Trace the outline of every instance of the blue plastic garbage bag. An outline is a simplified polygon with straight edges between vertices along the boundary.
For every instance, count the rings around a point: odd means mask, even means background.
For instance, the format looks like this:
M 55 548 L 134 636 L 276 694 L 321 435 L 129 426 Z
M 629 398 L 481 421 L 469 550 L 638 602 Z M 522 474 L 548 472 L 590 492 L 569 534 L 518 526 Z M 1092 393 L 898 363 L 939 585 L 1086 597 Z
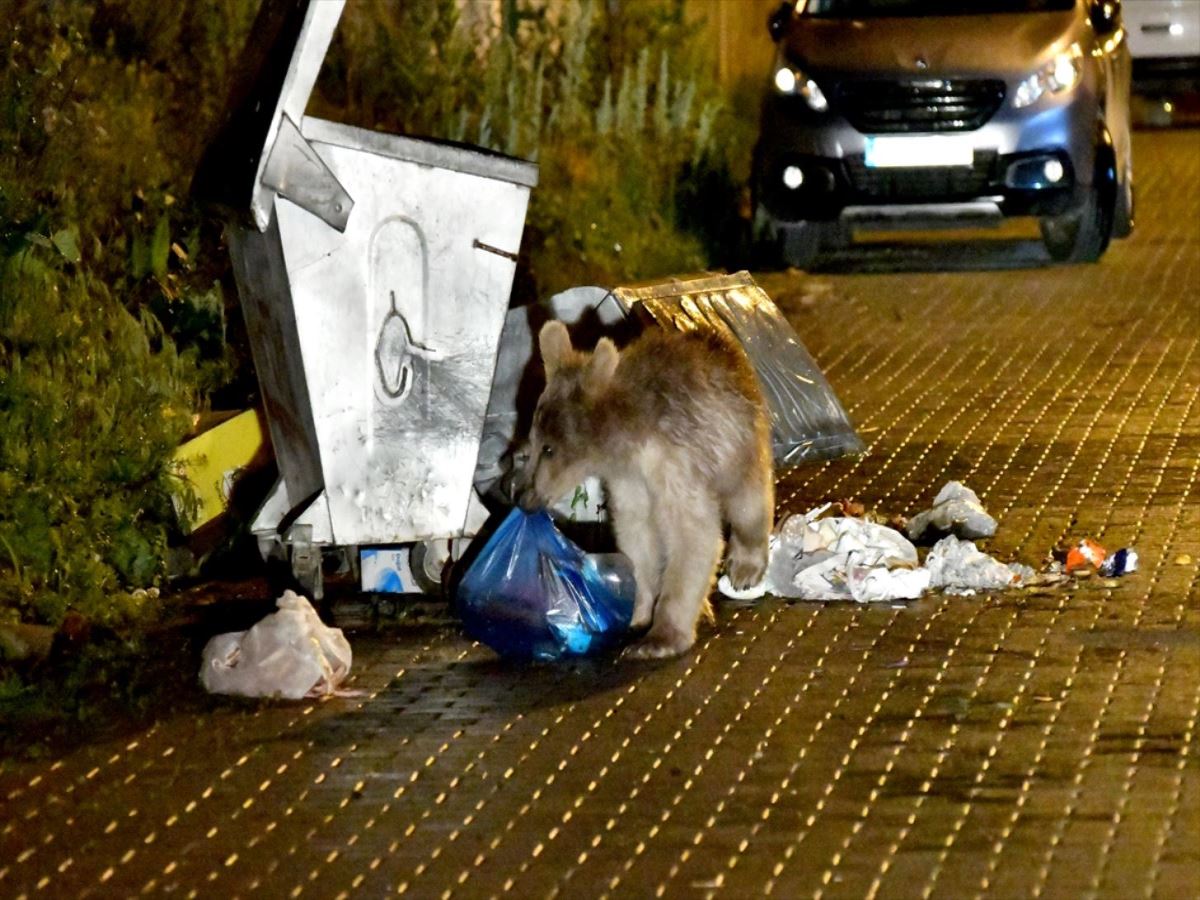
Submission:
M 462 578 L 457 593 L 459 611 L 467 633 L 505 657 L 548 661 L 587 654 L 615 644 L 627 629 L 632 616 L 633 599 L 632 578 L 609 579 L 596 561 L 558 531 L 546 511 L 527 513 L 517 507 L 509 513 Z

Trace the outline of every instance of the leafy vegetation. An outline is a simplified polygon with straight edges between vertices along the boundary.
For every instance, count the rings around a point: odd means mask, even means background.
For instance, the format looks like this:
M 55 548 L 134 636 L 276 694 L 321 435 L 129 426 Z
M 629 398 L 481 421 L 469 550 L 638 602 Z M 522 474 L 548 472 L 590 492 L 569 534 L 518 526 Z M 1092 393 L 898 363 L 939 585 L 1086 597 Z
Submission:
M 403 4 L 349 4 L 309 111 L 365 127 L 472 143 L 539 161 L 541 181 L 531 196 L 525 239 L 523 299 L 530 300 L 577 284 L 615 284 L 704 268 L 728 237 L 729 213 L 735 207 L 738 176 L 749 168 L 750 129 L 725 106 L 695 24 L 687 21 L 683 0 L 646 0 L 618 5 L 584 0 L 506 2 L 500 22 L 465 20 L 455 0 L 416 0 Z
M 226 344 L 222 251 L 200 213 L 179 202 L 204 141 L 191 127 L 197 97 L 222 91 L 229 54 L 205 55 L 220 40 L 241 40 L 250 21 L 244 3 L 220 3 L 221 15 L 178 13 L 161 4 L 8 1 L 3 19 L 11 28 L 0 48 L 0 292 L 0 622 L 17 619 L 57 626 L 71 608 L 96 622 L 118 625 L 144 622 L 155 610 L 141 589 L 159 581 L 169 532 L 175 520 L 169 495 L 181 486 L 167 459 L 211 393 L 234 379 Z M 221 105 L 216 98 L 199 102 L 199 116 L 214 118 Z

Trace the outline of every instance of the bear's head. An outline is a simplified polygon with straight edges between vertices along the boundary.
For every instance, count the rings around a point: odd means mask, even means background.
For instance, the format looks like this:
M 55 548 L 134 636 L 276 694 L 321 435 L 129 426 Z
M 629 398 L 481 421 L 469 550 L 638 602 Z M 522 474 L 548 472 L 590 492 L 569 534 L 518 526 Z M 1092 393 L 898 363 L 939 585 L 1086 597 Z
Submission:
M 594 423 L 596 410 L 611 382 L 619 361 L 619 351 L 610 339 L 602 337 L 591 354 L 574 349 L 565 324 L 550 320 L 539 332 L 539 346 L 546 376 L 546 386 L 537 404 L 528 442 L 523 449 L 515 486 L 520 505 L 527 510 L 544 507 L 560 499 L 597 470 L 601 460 Z

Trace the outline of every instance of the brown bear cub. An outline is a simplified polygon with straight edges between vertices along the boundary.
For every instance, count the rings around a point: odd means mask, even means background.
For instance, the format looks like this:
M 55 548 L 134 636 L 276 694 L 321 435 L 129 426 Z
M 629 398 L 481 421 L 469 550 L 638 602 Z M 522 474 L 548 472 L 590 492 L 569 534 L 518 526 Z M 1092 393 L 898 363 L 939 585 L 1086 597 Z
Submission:
M 731 526 L 727 570 L 732 586 L 743 590 L 759 582 L 766 571 L 774 489 L 769 420 L 755 374 L 741 350 L 714 333 L 648 331 L 621 352 L 605 337 L 590 354 L 573 349 L 566 326 L 553 320 L 540 329 L 539 342 L 547 383 L 534 415 L 526 462 L 518 478 L 521 505 L 528 510 L 553 503 L 590 475 L 604 482 L 608 508 L 619 549 L 632 560 L 637 586 L 632 628 L 651 627 L 627 653 L 638 658 L 677 656 L 693 645 L 700 616 L 712 613 L 707 602 L 722 550 L 723 523 Z

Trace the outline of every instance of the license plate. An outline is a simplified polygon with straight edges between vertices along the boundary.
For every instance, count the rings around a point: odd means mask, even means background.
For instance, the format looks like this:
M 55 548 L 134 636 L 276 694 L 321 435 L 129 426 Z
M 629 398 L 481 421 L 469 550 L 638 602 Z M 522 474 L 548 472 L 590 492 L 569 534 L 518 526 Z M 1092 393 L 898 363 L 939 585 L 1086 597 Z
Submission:
M 874 168 L 901 167 L 950 167 L 959 166 L 968 167 L 973 164 L 973 147 L 954 138 L 931 136 L 905 137 L 878 136 L 866 138 L 865 165 Z

